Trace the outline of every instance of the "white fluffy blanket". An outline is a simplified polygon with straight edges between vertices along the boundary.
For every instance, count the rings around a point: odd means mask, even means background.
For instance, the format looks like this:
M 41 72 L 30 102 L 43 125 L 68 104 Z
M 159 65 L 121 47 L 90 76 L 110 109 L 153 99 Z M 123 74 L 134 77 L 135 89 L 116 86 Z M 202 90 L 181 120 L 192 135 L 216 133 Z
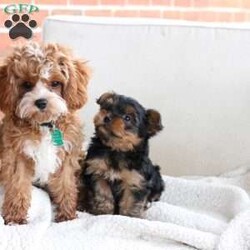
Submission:
M 146 219 L 140 219 L 109 215 L 95 216 L 85 213 L 78 213 L 78 219 L 72 221 L 60 223 L 53 223 L 52 205 L 48 196 L 45 192 L 34 187 L 32 195 L 32 202 L 29 214 L 29 223 L 25 225 L 4 226 L 2 218 L 0 222 L 0 249 L 49 249 L 67 250 L 71 249 L 102 250 L 116 250 L 131 249 L 135 250 L 166 249 L 174 250 L 197 249 L 242 250 L 250 249 L 250 168 L 242 168 L 219 177 L 211 177 L 177 178 L 165 176 L 166 190 L 163 195 L 161 201 L 156 203 L 148 210 Z M 3 190 L 0 196 L 2 201 Z

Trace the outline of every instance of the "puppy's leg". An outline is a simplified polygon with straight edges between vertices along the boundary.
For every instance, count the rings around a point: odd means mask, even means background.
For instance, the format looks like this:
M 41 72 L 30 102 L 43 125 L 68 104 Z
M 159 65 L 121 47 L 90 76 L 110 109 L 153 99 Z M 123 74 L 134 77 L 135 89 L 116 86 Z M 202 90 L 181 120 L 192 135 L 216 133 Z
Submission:
M 120 214 L 123 215 L 134 217 L 144 217 L 144 214 L 145 208 L 147 204 L 148 189 L 146 187 L 145 181 L 143 176 L 138 172 L 134 170 L 130 171 L 126 169 L 125 169 L 121 172 L 122 182 L 122 186 L 123 194 L 121 199 L 119 203 L 120 209 Z
M 49 191 L 52 201 L 57 207 L 57 212 L 55 220 L 58 222 L 75 219 L 76 217 L 77 195 L 76 169 L 76 166 L 74 166 L 73 162 L 77 163 L 69 157 L 66 157 L 62 165 L 55 174 L 51 175 L 49 179 L 48 186 Z
M 23 224 L 27 223 L 27 213 L 30 206 L 32 185 L 32 180 L 33 172 L 32 168 L 33 164 L 33 161 L 22 156 L 18 156 L 15 160 L 12 160 L 12 164 L 16 164 L 11 166 L 5 165 L 11 162 L 3 161 L 3 166 L 2 166 L 4 170 L 2 174 L 3 183 L 5 190 L 5 195 L 2 210 L 3 215 L 5 224 Z
M 148 189 L 150 190 L 150 193 L 148 197 L 149 202 L 157 201 L 159 200 L 162 193 L 165 187 L 165 185 L 160 173 L 160 167 L 158 166 L 153 166 L 152 164 L 151 169 L 151 174 L 150 178 L 147 182 Z
M 124 190 L 123 193 L 119 206 L 120 206 L 120 214 L 123 215 L 133 217 L 143 218 L 146 206 L 147 200 L 147 195 L 148 191 L 146 190 L 137 190 L 127 186 Z
M 105 214 L 113 214 L 114 212 L 114 201 L 112 193 L 110 186 L 106 180 L 100 179 L 98 179 L 93 182 L 92 190 L 88 192 L 88 207 L 89 212 L 96 215 Z

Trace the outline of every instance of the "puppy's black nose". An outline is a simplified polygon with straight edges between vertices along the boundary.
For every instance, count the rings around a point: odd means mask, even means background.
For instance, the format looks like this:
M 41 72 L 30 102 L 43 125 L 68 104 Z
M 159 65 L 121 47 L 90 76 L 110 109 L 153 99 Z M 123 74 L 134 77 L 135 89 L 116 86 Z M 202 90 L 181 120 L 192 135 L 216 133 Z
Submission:
M 39 99 L 35 101 L 35 105 L 41 110 L 44 110 L 46 108 L 48 101 L 45 99 Z

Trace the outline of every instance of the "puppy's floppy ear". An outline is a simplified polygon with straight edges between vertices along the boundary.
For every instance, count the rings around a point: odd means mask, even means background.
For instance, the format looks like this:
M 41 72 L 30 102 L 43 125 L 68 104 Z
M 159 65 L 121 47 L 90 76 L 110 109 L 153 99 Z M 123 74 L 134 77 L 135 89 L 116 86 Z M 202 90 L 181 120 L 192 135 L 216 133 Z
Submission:
M 114 102 L 114 98 L 115 94 L 114 92 L 107 92 L 103 94 L 97 99 L 97 105 L 98 103 L 101 107 L 104 103 L 106 103 L 112 104 Z
M 87 85 L 89 81 L 90 74 L 90 70 L 86 65 L 85 63 L 79 60 L 74 60 L 72 69 L 70 73 L 70 78 L 69 83 L 65 89 L 64 92 L 64 98 L 66 101 L 68 105 L 69 109 L 75 110 L 79 109 L 86 103 L 87 99 Z
M 5 63 L 1 62 L 0 65 L 0 110 L 1 110 L 5 113 L 9 111 L 11 107 L 11 102 L 12 96 L 10 95 L 14 93 L 11 93 L 11 84 L 8 79 L 8 68 L 7 63 Z
M 147 132 L 150 137 L 155 135 L 164 128 L 161 122 L 161 116 L 159 112 L 155 110 L 151 109 L 148 109 L 146 112 L 146 122 Z

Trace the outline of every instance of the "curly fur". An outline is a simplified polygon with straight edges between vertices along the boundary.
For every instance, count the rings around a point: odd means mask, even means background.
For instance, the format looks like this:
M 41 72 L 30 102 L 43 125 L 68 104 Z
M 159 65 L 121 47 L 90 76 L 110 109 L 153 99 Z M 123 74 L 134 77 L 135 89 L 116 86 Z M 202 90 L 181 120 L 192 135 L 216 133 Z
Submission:
M 89 70 L 83 61 L 74 58 L 68 49 L 58 44 L 51 44 L 39 45 L 35 43 L 28 43 L 20 47 L 16 47 L 12 53 L 0 64 L 0 108 L 5 114 L 0 131 L 0 155 L 1 163 L 0 179 L 5 189 L 5 195 L 2 212 L 6 224 L 18 223 L 22 224 L 27 222 L 27 214 L 30 204 L 32 183 L 46 188 L 57 208 L 56 221 L 70 220 L 76 217 L 77 194 L 77 177 L 80 167 L 78 161 L 82 155 L 81 148 L 83 137 L 81 124 L 75 112 L 84 105 L 87 99 L 87 86 L 89 78 Z M 65 142 L 63 147 L 56 147 L 51 140 L 51 129 L 46 123 L 52 124 L 63 132 Z M 43 98 L 47 101 L 46 109 L 40 110 L 35 104 L 36 100 Z

